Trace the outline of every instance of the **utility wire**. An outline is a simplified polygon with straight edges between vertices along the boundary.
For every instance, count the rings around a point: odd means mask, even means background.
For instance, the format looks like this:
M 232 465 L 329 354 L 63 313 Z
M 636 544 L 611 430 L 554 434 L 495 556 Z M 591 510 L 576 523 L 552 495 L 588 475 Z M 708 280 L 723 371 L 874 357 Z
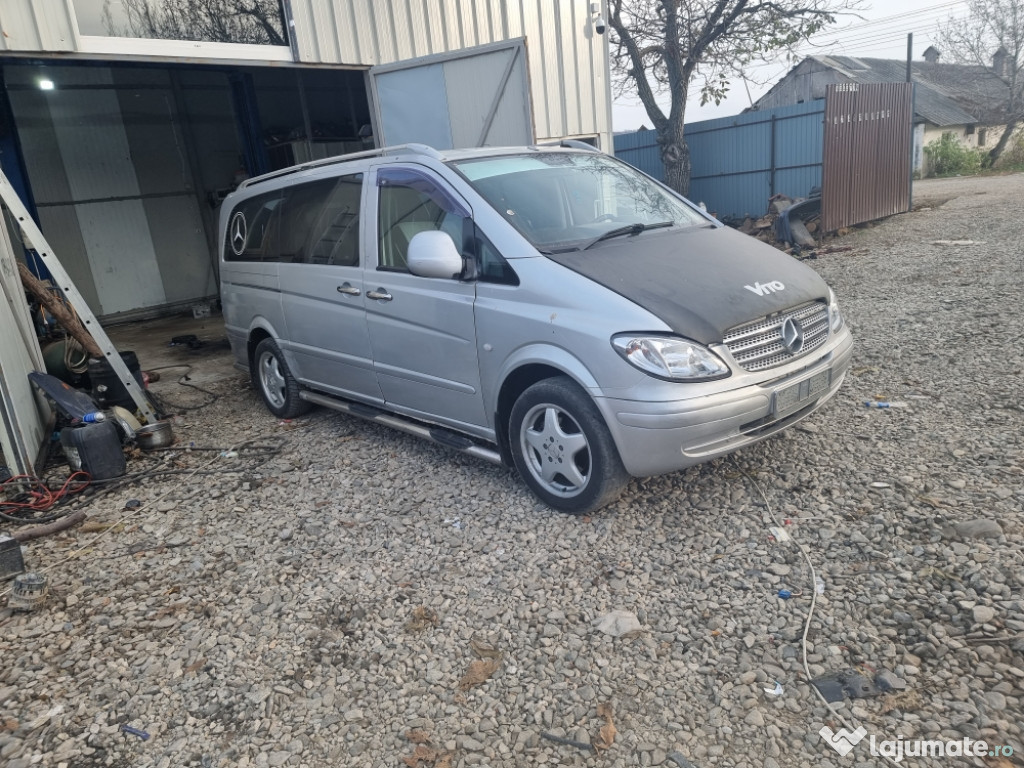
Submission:
M 808 661 L 808 637 L 817 602 L 818 590 L 818 576 L 806 547 L 794 536 L 789 537 L 795 544 L 803 557 L 809 571 L 810 579 L 810 591 L 811 601 L 801 637 L 802 667 L 810 688 L 814 691 L 836 719 L 847 729 L 852 732 L 856 730 L 838 710 L 821 692 L 813 683 L 813 678 L 810 672 Z M 777 528 L 783 529 L 782 524 L 775 514 L 767 495 L 758 482 L 733 458 L 734 462 L 740 471 L 756 489 L 764 502 L 767 513 Z M 896 761 L 886 755 L 882 755 L 883 760 L 896 765 Z

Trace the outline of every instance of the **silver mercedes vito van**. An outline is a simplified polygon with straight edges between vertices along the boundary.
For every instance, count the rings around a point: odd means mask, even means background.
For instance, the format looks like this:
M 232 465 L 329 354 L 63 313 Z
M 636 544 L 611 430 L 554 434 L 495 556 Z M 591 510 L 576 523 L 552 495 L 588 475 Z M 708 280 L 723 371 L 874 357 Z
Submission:
M 248 180 L 224 201 L 220 217 L 221 293 L 227 332 L 238 366 L 249 371 L 268 409 L 278 417 L 294 417 L 316 403 L 396 427 L 486 459 L 515 467 L 534 493 L 555 510 L 589 512 L 615 499 L 631 477 L 671 472 L 728 453 L 791 426 L 819 407 L 839 389 L 851 358 L 852 340 L 831 290 L 809 266 L 724 225 L 638 170 L 599 152 L 564 146 L 436 151 L 423 145 L 405 145 L 313 162 Z

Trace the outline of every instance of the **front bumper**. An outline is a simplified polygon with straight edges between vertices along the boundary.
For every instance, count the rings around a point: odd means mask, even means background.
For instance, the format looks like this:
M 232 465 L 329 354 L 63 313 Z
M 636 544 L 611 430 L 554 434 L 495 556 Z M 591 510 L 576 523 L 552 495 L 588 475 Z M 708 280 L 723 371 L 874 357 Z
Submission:
M 796 370 L 785 371 L 771 379 L 693 398 L 652 402 L 601 397 L 595 399 L 611 432 L 626 470 L 632 475 L 642 477 L 676 471 L 734 451 L 772 435 L 803 419 L 830 399 L 841 386 L 852 357 L 853 340 L 845 326 L 834 340 Z M 728 387 L 733 380 L 723 379 L 721 384 Z

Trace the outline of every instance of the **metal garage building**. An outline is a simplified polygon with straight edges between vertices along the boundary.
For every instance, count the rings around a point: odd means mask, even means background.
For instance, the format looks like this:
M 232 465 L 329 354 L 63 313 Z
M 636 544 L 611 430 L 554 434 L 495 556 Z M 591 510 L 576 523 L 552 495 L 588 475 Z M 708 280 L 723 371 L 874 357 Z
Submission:
M 608 46 L 593 25 L 601 4 L 575 0 L 175 0 L 4 0 L 0 5 L 0 163 L 95 314 L 107 320 L 135 318 L 183 308 L 217 294 L 215 230 L 217 203 L 240 179 L 306 160 L 383 144 L 419 141 L 439 147 L 512 144 L 571 137 L 591 141 L 611 151 Z
M 603 4 L 579 0 L 1 0 L 0 5 L 0 166 L 94 315 L 107 322 L 169 314 L 217 296 L 216 224 L 218 203 L 241 179 L 299 162 L 379 145 L 418 141 L 441 147 L 519 144 L 575 137 L 612 152 L 608 46 L 594 25 Z M 46 439 L 46 413 L 27 382 L 26 373 L 43 365 L 15 266 L 16 258 L 45 279 L 45 269 L 10 221 L 0 231 L 0 399 L 0 442 L 7 467 L 31 472 L 33 453 Z

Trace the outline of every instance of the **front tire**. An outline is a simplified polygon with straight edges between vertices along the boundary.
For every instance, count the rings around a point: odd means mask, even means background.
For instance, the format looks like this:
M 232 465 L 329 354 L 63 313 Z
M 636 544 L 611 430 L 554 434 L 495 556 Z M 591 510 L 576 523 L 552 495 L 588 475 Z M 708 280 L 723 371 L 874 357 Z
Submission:
M 615 501 L 631 478 L 624 468 L 610 433 L 594 402 L 581 388 L 568 378 L 557 377 L 536 382 L 522 393 L 511 410 L 508 435 L 516 468 L 531 490 L 550 507 L 571 514 L 586 514 Z
M 251 365 L 251 376 L 268 410 L 278 418 L 293 418 L 306 412 L 311 408 L 310 403 L 300 398 L 301 387 L 290 371 L 279 347 L 272 338 L 264 338 L 257 346 L 254 352 Z

